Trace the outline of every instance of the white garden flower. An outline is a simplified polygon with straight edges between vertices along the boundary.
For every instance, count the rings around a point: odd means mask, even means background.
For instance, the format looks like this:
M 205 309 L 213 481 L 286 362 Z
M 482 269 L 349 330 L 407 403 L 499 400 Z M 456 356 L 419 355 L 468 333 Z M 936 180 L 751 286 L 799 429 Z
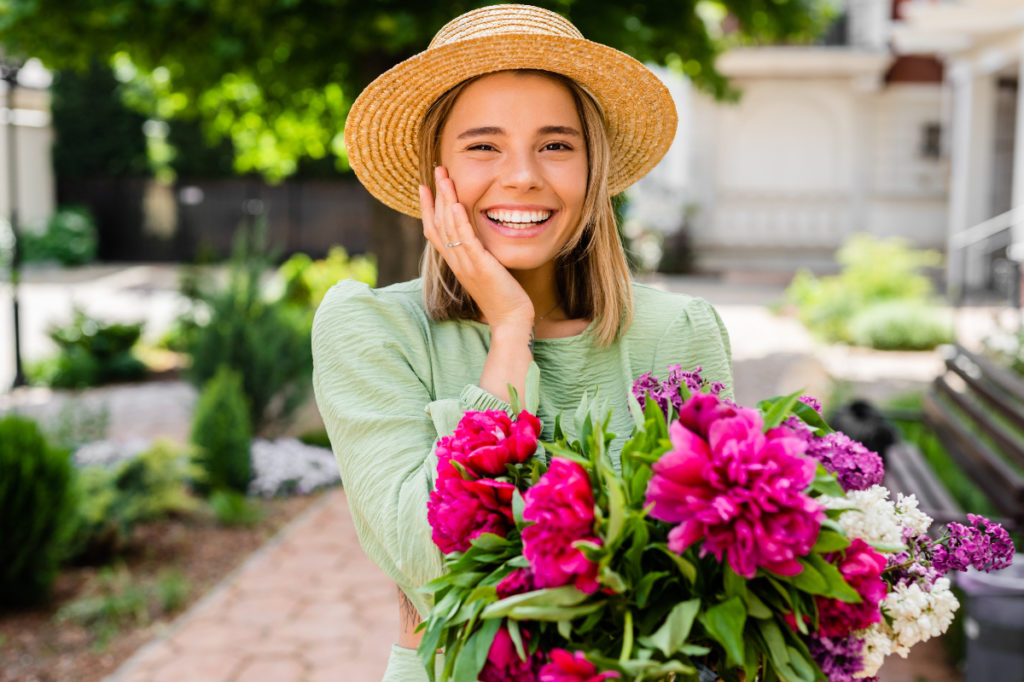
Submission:
M 918 535 L 925 535 L 932 523 L 933 519 L 918 508 L 918 501 L 915 495 L 906 496 L 898 492 L 895 508 L 900 518 L 900 522 L 903 526 L 911 529 Z
M 832 509 L 854 507 L 840 515 L 838 522 L 848 537 L 852 539 L 859 538 L 869 543 L 888 545 L 902 545 L 902 523 L 894 505 L 888 498 L 889 490 L 881 485 L 874 485 L 866 490 L 860 491 L 850 491 L 845 499 L 825 496 L 819 497 L 818 501 L 827 507 Z
M 918 583 L 899 584 L 886 596 L 881 605 L 884 612 L 892 619 L 893 651 L 905 658 L 909 653 L 911 647 L 918 643 L 940 635 L 948 629 L 959 603 L 950 589 L 950 582 L 948 578 L 938 578 L 928 591 L 923 590 Z
M 885 658 L 892 652 L 892 641 L 891 634 L 883 621 L 856 633 L 855 636 L 864 639 L 862 653 L 863 669 L 853 675 L 857 678 L 874 677 L 884 662 Z

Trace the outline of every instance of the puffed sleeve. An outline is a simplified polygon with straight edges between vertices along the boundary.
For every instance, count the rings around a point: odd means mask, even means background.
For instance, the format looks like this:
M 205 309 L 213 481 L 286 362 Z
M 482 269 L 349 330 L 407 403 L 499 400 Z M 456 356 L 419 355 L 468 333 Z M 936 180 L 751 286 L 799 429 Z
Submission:
M 442 555 L 432 541 L 427 516 L 427 503 L 438 463 L 432 450 L 438 438 L 451 432 L 465 410 L 508 409 L 508 404 L 474 385 L 467 385 L 457 398 L 432 396 L 432 365 L 422 321 L 397 298 L 348 280 L 332 288 L 317 311 L 312 332 L 314 394 L 333 448 L 360 543 L 368 556 L 407 593 L 422 616 L 429 612 L 430 598 L 414 591 L 442 573 Z
M 734 394 L 731 355 L 731 346 L 728 333 L 717 311 L 705 300 L 691 297 L 667 327 L 656 347 L 653 371 L 660 376 L 664 376 L 668 365 L 680 364 L 684 370 L 691 370 L 698 366 L 702 367 L 702 376 L 709 381 L 717 381 L 725 384 L 724 397 L 732 398 Z

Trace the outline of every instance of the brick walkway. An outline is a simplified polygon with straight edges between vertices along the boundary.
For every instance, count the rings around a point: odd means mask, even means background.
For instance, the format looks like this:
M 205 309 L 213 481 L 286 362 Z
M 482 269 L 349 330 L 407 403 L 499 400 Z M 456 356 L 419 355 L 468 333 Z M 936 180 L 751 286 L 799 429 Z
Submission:
M 174 623 L 166 634 L 142 648 L 107 680 L 111 682 L 328 682 L 380 680 L 389 651 L 399 632 L 394 584 L 359 550 L 343 491 L 336 489 L 297 518 L 268 545 L 257 552 L 219 586 Z

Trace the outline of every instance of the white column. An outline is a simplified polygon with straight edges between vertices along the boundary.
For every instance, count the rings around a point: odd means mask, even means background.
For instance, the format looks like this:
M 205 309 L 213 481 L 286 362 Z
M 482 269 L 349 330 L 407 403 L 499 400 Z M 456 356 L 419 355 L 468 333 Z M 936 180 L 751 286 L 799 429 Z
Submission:
M 952 90 L 952 125 L 950 151 L 950 165 L 951 169 L 948 235 L 947 262 L 947 289 L 951 297 L 960 297 L 964 287 L 964 256 L 962 251 L 953 249 L 951 242 L 954 235 L 969 227 L 968 204 L 970 184 L 971 132 L 972 123 L 973 77 L 968 63 L 961 61 L 951 62 L 948 72 L 949 83 Z
M 1017 56 L 1018 60 L 1018 78 L 1014 144 L 1013 180 L 1012 193 L 1012 206 L 1016 212 L 1012 235 L 1012 245 L 1010 251 L 1010 257 L 1024 264 L 1024 38 L 1022 38 Z

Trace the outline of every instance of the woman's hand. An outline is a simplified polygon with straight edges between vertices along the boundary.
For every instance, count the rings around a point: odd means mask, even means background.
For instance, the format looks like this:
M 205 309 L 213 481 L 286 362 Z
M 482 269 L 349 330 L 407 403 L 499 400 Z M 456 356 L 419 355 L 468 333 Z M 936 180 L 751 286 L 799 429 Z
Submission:
M 498 398 L 510 403 L 509 384 L 515 387 L 520 397 L 525 397 L 526 376 L 532 357 L 534 306 L 525 290 L 504 266 L 485 248 L 476 235 L 465 207 L 458 202 L 454 184 L 443 167 L 437 167 L 435 171 L 436 200 L 427 186 L 420 185 L 420 200 L 425 236 L 446 261 L 459 281 L 476 303 L 491 331 L 491 342 L 481 375 L 479 386 Z
M 477 236 L 464 206 L 458 202 L 455 187 L 445 168 L 440 166 L 435 169 L 436 198 L 432 197 L 429 187 L 420 185 L 420 201 L 425 236 L 445 260 L 463 287 L 476 303 L 492 330 L 508 327 L 531 330 L 535 314 L 532 302 L 522 287 L 508 271 L 483 245 Z

